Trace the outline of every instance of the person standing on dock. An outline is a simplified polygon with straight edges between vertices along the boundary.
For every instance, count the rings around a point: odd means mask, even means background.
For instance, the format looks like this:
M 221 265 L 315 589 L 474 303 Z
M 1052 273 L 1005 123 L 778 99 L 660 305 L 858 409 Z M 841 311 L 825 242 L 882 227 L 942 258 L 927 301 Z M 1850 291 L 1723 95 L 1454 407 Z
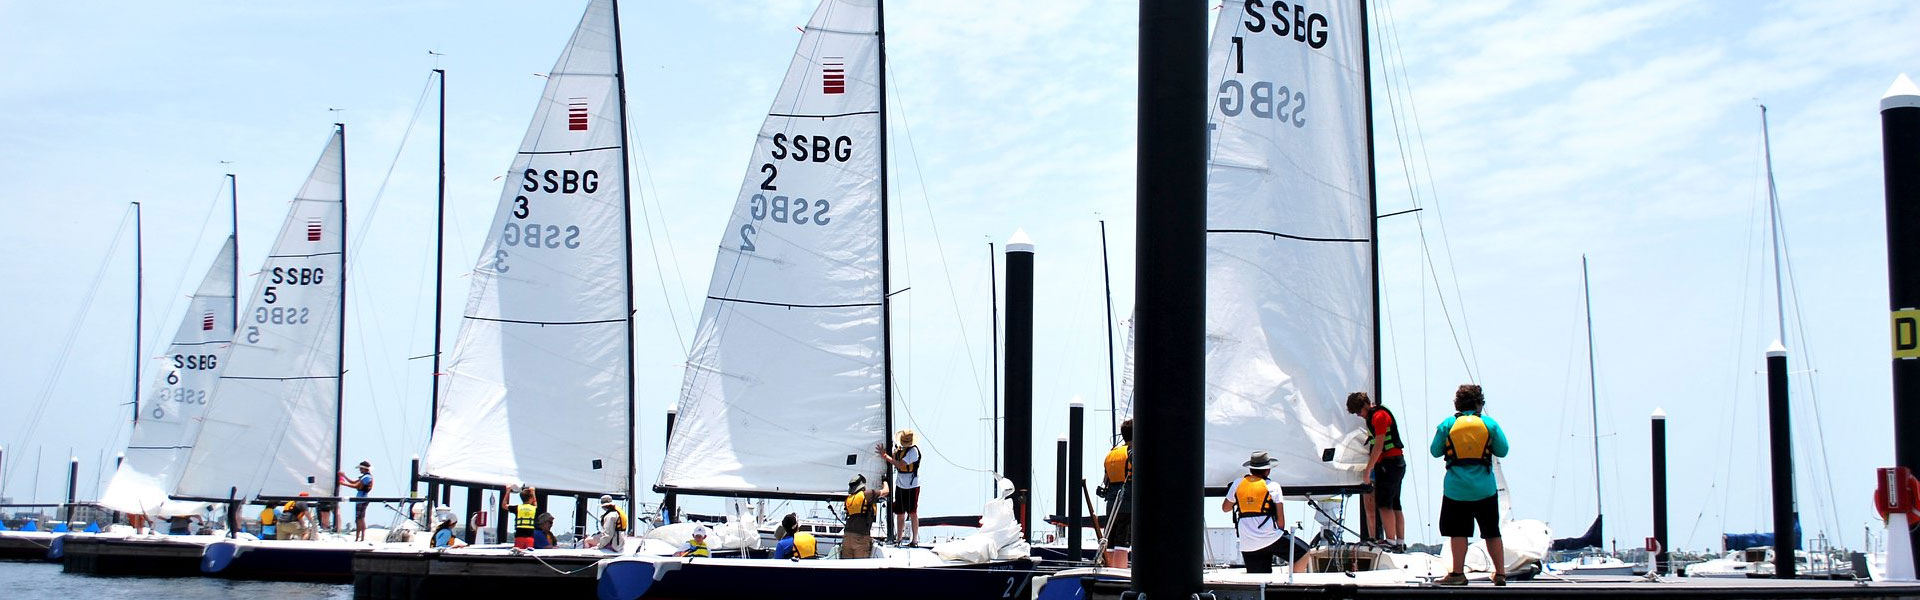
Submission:
M 1249 461 L 1242 464 L 1250 469 L 1248 475 L 1234 481 L 1228 487 L 1222 510 L 1236 516 L 1236 531 L 1247 574 L 1271 573 L 1275 557 L 1281 555 L 1290 543 L 1281 526 L 1285 521 L 1284 509 L 1279 496 L 1279 487 L 1268 479 L 1272 467 L 1278 464 L 1264 450 L 1252 454 Z
M 891 503 L 893 517 L 892 522 L 895 538 L 910 546 L 916 543 L 919 523 L 917 509 L 920 494 L 919 469 L 921 462 L 921 454 L 915 443 L 915 433 L 910 429 L 902 429 L 897 435 L 896 448 L 890 453 L 877 444 L 875 450 L 897 471 L 895 491 Z
M 840 551 L 840 558 L 868 558 L 872 556 L 873 543 L 871 536 L 871 530 L 877 511 L 877 504 L 891 493 L 891 489 L 885 481 L 877 492 L 866 488 L 867 478 L 863 475 L 856 475 L 849 481 L 849 495 L 844 502 L 846 514 L 845 524 Z
M 370 462 L 363 460 L 357 465 L 361 475 L 356 479 L 350 479 L 343 473 L 339 473 L 339 483 L 354 489 L 356 498 L 367 498 L 373 486 L 373 481 Z M 355 541 L 364 541 L 366 526 L 365 522 L 368 502 L 353 502 L 355 511 Z
M 1109 547 L 1130 547 L 1131 495 L 1132 488 L 1131 449 L 1133 421 L 1130 417 L 1120 424 L 1121 442 L 1112 448 L 1103 461 L 1104 472 L 1102 485 L 1098 487 L 1097 494 L 1107 501 Z
M 502 505 L 505 513 L 514 519 L 513 547 L 517 550 L 533 549 L 534 542 L 533 533 L 536 528 L 536 521 L 539 510 L 536 500 L 536 492 L 533 486 L 524 484 L 520 486 L 508 485 L 507 493 L 502 496 Z M 515 505 L 506 504 L 516 491 L 519 495 L 522 501 Z
M 1454 398 L 1455 414 L 1438 425 L 1430 450 L 1431 456 L 1444 458 L 1446 462 L 1443 500 L 1439 520 L 1440 534 L 1448 538 L 1452 559 L 1449 574 L 1435 583 L 1439 585 L 1465 585 L 1464 564 L 1468 541 L 1477 523 L 1496 571 L 1493 575 L 1494 586 L 1505 586 L 1503 545 L 1501 538 L 1497 483 L 1492 471 L 1492 458 L 1508 456 L 1508 441 L 1496 420 L 1481 414 L 1485 403 L 1481 385 L 1465 384 L 1459 387 Z
M 1404 443 L 1397 427 L 1397 418 L 1386 408 L 1371 400 L 1367 392 L 1354 392 L 1347 397 L 1347 410 L 1363 419 L 1368 432 L 1369 462 L 1364 470 L 1366 481 L 1374 487 L 1372 492 L 1362 496 L 1362 517 L 1368 523 L 1367 532 L 1393 552 L 1404 552 L 1404 524 L 1401 500 L 1402 483 L 1406 472 L 1406 464 L 1403 451 Z

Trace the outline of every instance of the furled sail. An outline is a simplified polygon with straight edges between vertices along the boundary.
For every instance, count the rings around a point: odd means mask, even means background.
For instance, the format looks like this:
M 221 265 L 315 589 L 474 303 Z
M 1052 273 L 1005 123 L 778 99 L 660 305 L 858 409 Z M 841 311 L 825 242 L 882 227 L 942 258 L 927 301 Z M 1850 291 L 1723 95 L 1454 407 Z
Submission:
M 235 487 L 240 496 L 333 495 L 338 458 L 338 413 L 341 397 L 345 229 L 344 127 L 337 127 L 306 182 L 291 202 L 286 219 L 256 280 L 213 391 L 209 396 L 201 426 L 174 496 L 223 499 Z
M 875 0 L 825 0 L 805 28 L 782 85 L 757 138 L 746 175 L 722 238 L 706 301 L 685 370 L 677 420 L 656 488 L 748 495 L 822 496 L 846 493 L 846 483 L 857 473 L 877 482 L 884 465 L 872 448 L 887 439 L 883 308 L 882 79 L 879 10 Z
M 631 320 L 626 159 L 615 10 L 610 0 L 593 0 L 552 70 L 511 167 L 483 249 L 471 273 L 470 291 L 460 332 L 441 374 L 437 422 L 425 459 L 424 471 L 434 477 L 494 486 L 525 482 L 542 489 L 627 494 L 631 483 Z
M 181 323 L 165 352 L 157 358 L 163 367 L 151 370 L 149 386 L 140 406 L 140 419 L 134 423 L 125 455 L 101 496 L 100 503 L 118 512 L 163 517 L 196 514 L 205 503 L 170 501 L 169 496 L 180 476 L 211 391 L 216 385 L 235 330 L 233 300 L 237 291 L 234 274 L 236 238 L 229 236 L 190 298 Z
M 1345 396 L 1356 391 L 1375 392 L 1372 205 L 1363 12 L 1355 0 L 1306 5 L 1256 0 L 1227 1 L 1212 35 L 1209 65 L 1212 79 L 1208 197 L 1205 481 L 1221 486 L 1245 472 L 1241 465 L 1253 451 L 1267 451 L 1282 464 L 1272 471 L 1272 480 L 1295 491 L 1361 484 L 1361 472 L 1330 459 L 1346 436 L 1361 423 L 1345 411 Z

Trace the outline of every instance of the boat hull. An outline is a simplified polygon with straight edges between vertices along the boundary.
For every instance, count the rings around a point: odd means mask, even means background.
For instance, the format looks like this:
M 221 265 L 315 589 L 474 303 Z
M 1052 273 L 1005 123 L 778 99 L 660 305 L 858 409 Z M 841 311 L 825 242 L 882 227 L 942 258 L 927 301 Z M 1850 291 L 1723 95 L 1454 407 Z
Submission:
M 49 553 L 58 534 L 35 532 L 0 531 L 0 560 L 15 561 L 42 561 L 57 560 Z
M 224 540 L 207 546 L 199 564 L 200 571 L 208 575 L 237 580 L 294 581 L 345 584 L 353 581 L 353 557 L 364 546 L 322 545 L 306 542 Z
M 199 565 L 206 547 L 221 538 L 213 536 L 101 536 L 70 535 L 57 539 L 55 552 L 60 555 L 64 572 L 93 575 L 175 577 L 201 576 Z
M 355 553 L 352 558 L 352 580 L 355 600 L 416 600 L 438 598 L 469 600 L 474 598 L 503 597 L 562 598 L 583 598 L 593 596 L 596 586 L 594 565 L 612 555 L 586 551 L 539 551 L 535 554 L 515 555 L 505 550 L 447 551 L 424 549 L 415 551 L 372 550 Z
M 791 590 L 911 590 L 915 600 L 976 600 L 1029 597 L 1035 562 L 1025 559 L 953 566 L 912 566 L 884 559 L 790 561 L 786 560 L 650 558 L 649 557 L 603 561 L 600 570 L 597 593 L 601 600 L 634 600 L 645 598 L 757 599 L 777 596 Z

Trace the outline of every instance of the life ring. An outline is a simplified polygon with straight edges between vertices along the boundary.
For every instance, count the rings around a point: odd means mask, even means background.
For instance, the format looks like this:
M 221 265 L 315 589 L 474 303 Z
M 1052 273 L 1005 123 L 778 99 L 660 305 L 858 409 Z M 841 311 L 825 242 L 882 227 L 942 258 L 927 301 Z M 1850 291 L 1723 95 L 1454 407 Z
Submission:
M 1908 474 L 1898 494 L 1904 497 L 1901 503 L 1905 508 L 1904 512 L 1909 526 L 1920 525 L 1920 478 Z M 1874 493 L 1874 501 L 1876 510 L 1883 521 L 1889 520 L 1890 515 L 1888 508 L 1889 504 L 1886 487 L 1878 487 Z

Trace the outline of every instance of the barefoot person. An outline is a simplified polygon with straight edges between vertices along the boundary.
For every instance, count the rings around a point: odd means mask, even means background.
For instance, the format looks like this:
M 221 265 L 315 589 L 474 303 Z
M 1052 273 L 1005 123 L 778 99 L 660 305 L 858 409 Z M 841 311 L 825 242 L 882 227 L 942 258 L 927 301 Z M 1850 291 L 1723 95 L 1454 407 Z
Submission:
M 355 498 L 364 498 L 368 496 L 373 486 L 373 481 L 370 462 L 362 460 L 358 466 L 359 474 L 357 478 L 349 479 L 345 473 L 339 473 L 339 483 L 355 490 Z M 366 526 L 366 515 L 368 502 L 353 502 L 355 515 L 355 541 L 364 541 Z
M 920 492 L 919 472 L 922 456 L 915 443 L 915 433 L 910 429 L 902 429 L 897 436 L 897 444 L 891 454 L 878 445 L 875 450 L 896 470 L 895 491 L 892 499 L 893 529 L 896 539 L 909 546 L 916 544 L 919 524 L 917 509 Z
M 1404 443 L 1397 426 L 1397 420 L 1391 411 L 1371 400 L 1366 392 L 1354 392 L 1347 397 L 1347 408 L 1350 413 L 1362 418 L 1369 435 L 1367 443 L 1369 449 L 1368 462 L 1364 470 L 1366 482 L 1373 486 L 1373 492 L 1362 496 L 1362 518 L 1367 523 L 1366 532 L 1385 547 L 1396 552 L 1404 552 L 1404 525 L 1401 501 L 1402 482 L 1407 471 L 1403 451 Z
M 1442 585 L 1467 585 L 1463 565 L 1469 540 L 1477 524 L 1496 569 L 1492 579 L 1495 586 L 1505 586 L 1504 564 L 1496 481 L 1491 469 L 1493 458 L 1507 456 L 1508 442 L 1498 423 L 1480 413 L 1485 405 L 1481 385 L 1466 384 L 1459 387 L 1454 400 L 1456 414 L 1439 424 L 1430 447 L 1431 456 L 1444 458 L 1446 462 L 1443 502 L 1438 520 L 1441 536 L 1448 537 L 1452 559 L 1449 574 L 1435 583 Z

